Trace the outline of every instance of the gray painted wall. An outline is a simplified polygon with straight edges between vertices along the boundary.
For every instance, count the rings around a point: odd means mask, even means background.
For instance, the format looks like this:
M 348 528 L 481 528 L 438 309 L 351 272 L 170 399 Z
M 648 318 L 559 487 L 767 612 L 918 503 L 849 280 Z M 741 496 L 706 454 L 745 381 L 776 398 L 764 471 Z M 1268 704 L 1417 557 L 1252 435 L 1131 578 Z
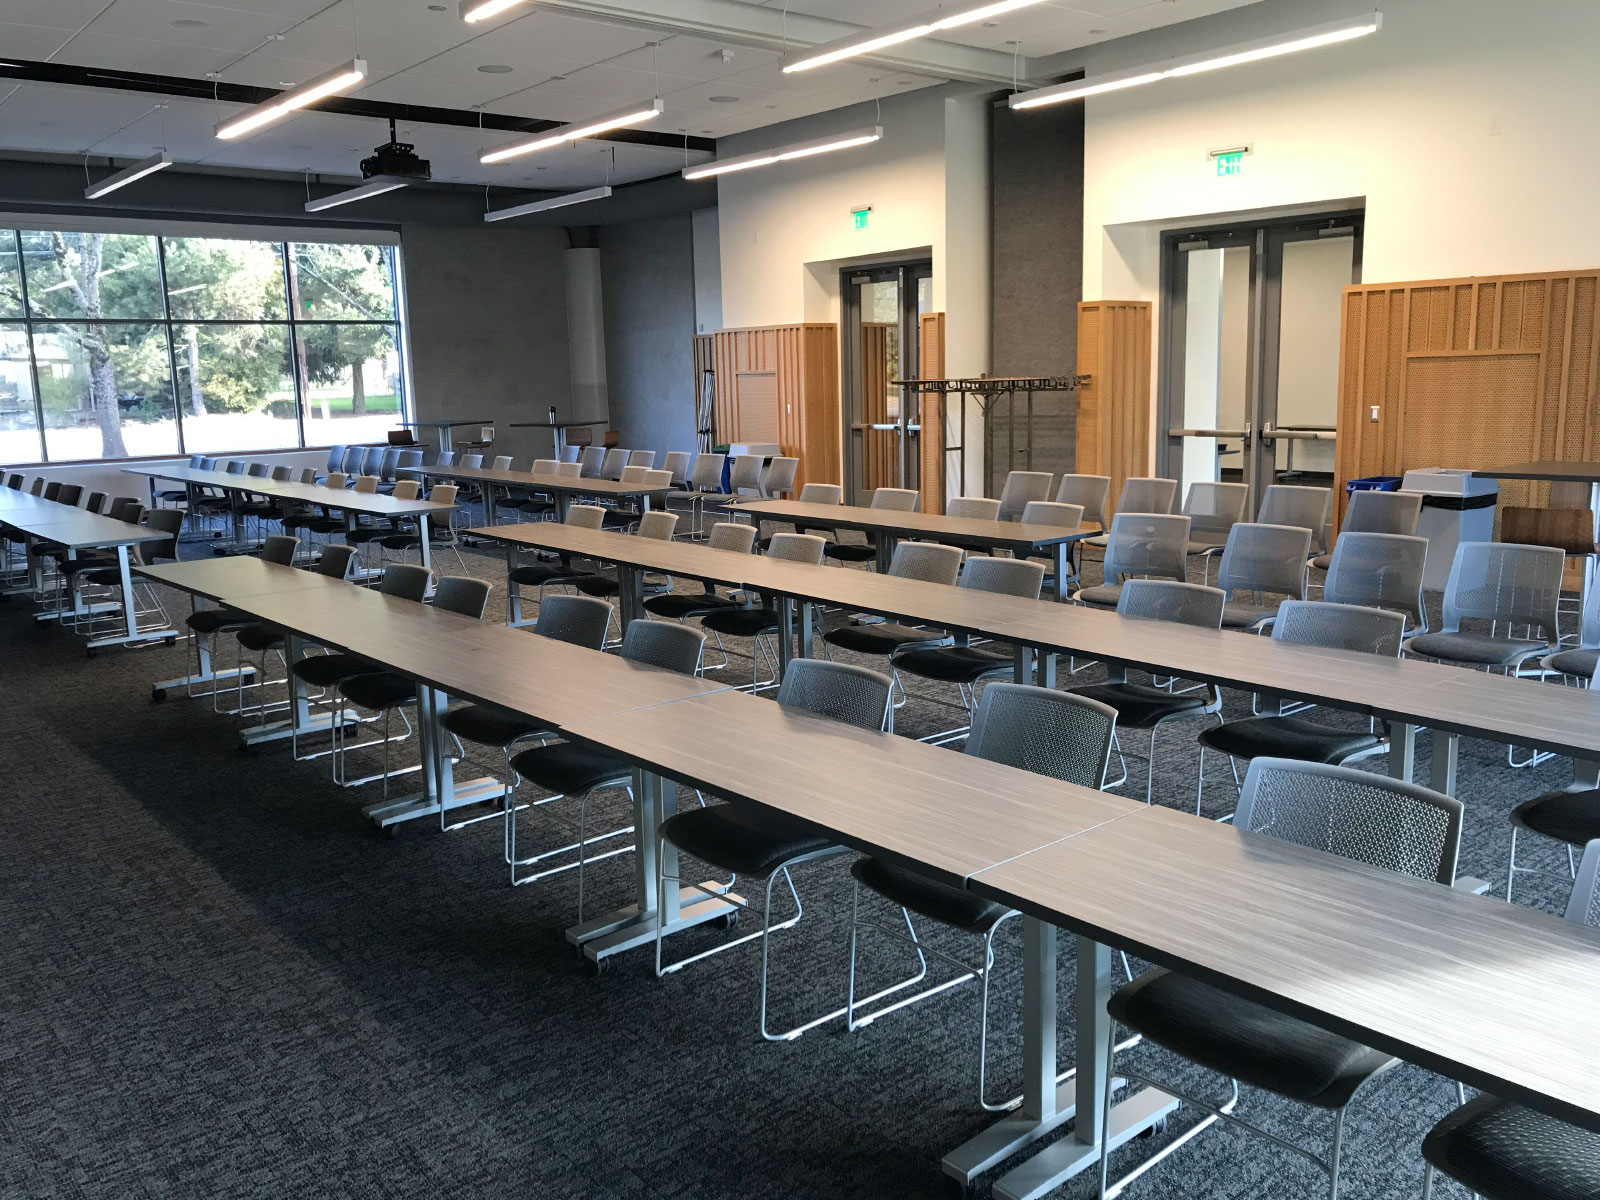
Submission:
M 624 447 L 657 450 L 658 460 L 668 450 L 693 450 L 695 443 L 692 341 L 695 330 L 694 242 L 691 219 L 685 216 L 602 227 L 599 232 L 602 262 L 608 381 L 612 425 Z
M 1018 113 L 1002 105 L 994 108 L 991 128 L 992 248 L 992 370 L 995 375 L 1070 375 L 1076 372 L 1076 305 L 1082 298 L 1083 162 L 1083 104 L 1072 103 Z M 1076 404 L 1070 392 L 1038 395 L 1033 422 L 1034 470 L 1073 471 Z M 995 445 L 1007 444 L 1004 413 L 997 415 Z M 997 479 L 1006 466 L 996 462 Z
M 410 319 L 410 362 L 418 419 L 480 417 L 497 425 L 497 452 L 513 454 L 519 466 L 550 451 L 550 436 L 543 430 L 510 430 L 511 421 L 545 421 L 550 404 L 564 417 L 572 415 L 568 360 L 564 255 L 567 242 L 561 229 L 484 229 L 408 226 L 401 229 Z M 455 431 L 459 441 L 478 432 L 473 428 Z

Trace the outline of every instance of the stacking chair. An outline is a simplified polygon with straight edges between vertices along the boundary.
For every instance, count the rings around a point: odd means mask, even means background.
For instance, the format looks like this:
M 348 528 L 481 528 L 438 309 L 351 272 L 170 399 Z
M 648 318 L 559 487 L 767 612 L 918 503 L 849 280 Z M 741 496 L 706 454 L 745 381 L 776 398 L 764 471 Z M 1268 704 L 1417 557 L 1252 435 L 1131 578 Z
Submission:
M 1370 729 L 1333 727 L 1292 713 L 1255 717 L 1222 724 L 1201 731 L 1196 800 L 1197 816 L 1203 799 L 1205 749 L 1221 751 L 1230 757 L 1230 765 L 1259 758 L 1289 759 L 1338 766 L 1385 751 L 1386 739 Z M 1371 654 L 1393 658 L 1399 655 L 1406 620 L 1401 613 L 1375 608 L 1332 603 L 1292 600 L 1283 602 L 1272 628 L 1272 637 L 1279 642 Z
M 959 496 L 950 498 L 946 503 L 945 515 L 953 518 L 991 520 L 999 520 L 1000 501 L 992 498 Z
M 1192 520 L 1188 555 L 1202 558 L 1203 572 L 1202 583 L 1209 583 L 1210 559 L 1221 553 L 1235 524 L 1245 519 L 1249 496 L 1249 486 L 1243 483 L 1195 482 L 1190 485 L 1181 512 Z
M 570 586 L 578 579 L 594 573 L 575 567 L 571 555 L 561 554 L 554 563 L 534 563 L 515 567 L 508 572 L 508 583 L 523 587 L 538 587 L 538 599 L 542 602 L 547 586 Z M 570 504 L 563 525 L 600 531 L 606 510 L 599 506 Z M 508 610 L 508 624 L 516 624 Z
M 1428 539 L 1398 534 L 1352 531 L 1347 528 L 1340 533 L 1331 555 L 1315 560 L 1325 562 L 1327 572 L 1323 586 L 1323 599 L 1329 602 L 1386 609 L 1403 613 L 1407 619 L 1408 634 L 1426 630 L 1426 613 L 1422 588 Z M 1388 493 L 1356 493 L 1356 497 Z M 1595 667 L 1591 660 L 1588 673 Z
M 335 750 L 332 760 L 334 780 L 342 786 L 353 787 L 381 780 L 383 800 L 387 800 L 389 778 L 423 769 L 421 762 L 391 772 L 389 765 L 389 749 L 392 739 L 390 735 L 391 716 L 398 711 L 409 737 L 412 728 L 403 710 L 418 702 L 418 684 L 406 676 L 382 670 L 375 670 L 344 678 L 335 685 L 342 704 L 383 714 L 384 724 L 380 741 L 383 748 L 383 767 L 378 774 L 352 779 L 345 775 L 349 750 L 378 743 L 359 743 L 353 746 L 345 742 L 344 721 L 333 723 Z M 481 620 L 486 607 L 491 584 L 471 577 L 447 576 L 439 581 L 432 603 L 434 608 Z
M 1103 1115 L 1109 1113 L 1112 1077 L 1156 1087 L 1209 1114 L 1132 1173 L 1108 1188 L 1109 1139 L 1103 1139 L 1100 1163 L 1101 1197 L 1118 1194 L 1131 1179 L 1220 1119 L 1239 1126 L 1307 1159 L 1329 1176 L 1329 1200 L 1337 1200 L 1345 1114 L 1354 1095 L 1368 1081 L 1400 1061 L 1387 1054 L 1194 977 L 1153 968 L 1116 991 L 1107 1005 L 1111 1018 L 1105 1064 Z M 1454 883 L 1463 810 L 1456 799 L 1401 781 L 1345 767 L 1263 758 L 1252 761 L 1240 798 L 1235 825 L 1249 836 L 1275 838 L 1449 887 Z M 1333 1114 L 1331 1148 L 1325 1156 L 1269 1133 L 1236 1114 L 1240 1082 Z M 1118 1025 L 1143 1036 L 1145 1042 L 1228 1078 L 1232 1097 L 1220 1106 L 1168 1081 L 1156 1079 L 1117 1060 Z
M 455 465 L 456 452 L 452 450 L 450 451 L 441 451 L 438 455 L 433 465 L 442 467 Z
M 342 471 L 345 455 L 348 449 L 347 445 L 335 445 L 330 448 L 324 466 L 324 475 Z M 315 481 L 322 482 L 322 476 Z
M 703 593 L 689 594 L 673 590 L 645 598 L 644 607 L 651 615 L 683 622 L 718 610 L 739 607 L 733 599 L 718 594 L 716 581 L 702 580 Z M 755 527 L 735 522 L 720 522 L 712 526 L 706 543 L 708 547 L 740 554 L 750 554 L 755 538 Z M 706 669 L 719 669 L 727 663 L 725 654 L 723 663 Z
M 694 963 L 757 939 L 762 943 L 758 1027 L 765 1041 L 789 1041 L 820 1025 L 847 1015 L 847 1008 L 837 1009 L 781 1032 L 770 1032 L 767 1019 L 771 933 L 796 926 L 804 913 L 791 873 L 799 865 L 845 854 L 846 850 L 812 827 L 758 806 L 736 801 L 679 812 L 661 825 L 657 873 L 662 898 L 688 881 L 688 877 L 667 871 L 666 847 L 671 846 L 719 869 L 764 881 L 764 903 L 759 905 L 695 883 L 694 887 L 761 916 L 762 928 L 674 962 L 665 962 L 659 926 L 655 946 L 655 967 L 658 978 L 681 970 Z M 787 709 L 811 714 L 822 729 L 829 719 L 871 731 L 892 730 L 891 685 L 889 679 L 866 668 L 814 659 L 794 659 L 788 664 L 776 701 Z M 773 922 L 773 891 L 780 877 L 786 886 L 795 911 L 789 918 Z
M 780 456 L 772 459 L 765 467 L 760 478 L 759 490 L 762 497 L 768 499 L 777 499 L 793 494 L 800 459 L 794 457 Z
M 1146 804 L 1153 803 L 1153 773 L 1157 737 L 1161 726 L 1173 721 L 1219 716 L 1222 704 L 1221 690 L 1210 683 L 1195 692 L 1129 682 L 1126 664 L 1108 663 L 1108 683 L 1071 688 L 1071 692 L 1113 708 L 1119 716 L 1116 748 L 1123 776 L 1106 787 L 1117 787 L 1128 780 L 1127 750 L 1121 745 L 1122 731 L 1132 729 L 1148 730 L 1150 735 L 1147 759 Z M 1116 609 L 1120 616 L 1216 629 L 1221 627 L 1226 595 L 1218 588 L 1166 580 L 1134 579 L 1123 586 Z
M 1513 674 L 1528 660 L 1556 651 L 1557 610 L 1564 560 L 1561 549 L 1492 542 L 1468 542 L 1459 544 L 1444 593 L 1442 630 L 1418 635 L 1406 643 L 1408 654 Z M 1463 621 L 1491 621 L 1489 632 L 1462 630 Z M 1516 638 L 1516 626 L 1524 626 L 1529 637 Z M 1544 637 L 1533 636 L 1533 630 L 1544 630 Z
M 621 478 L 623 470 L 628 464 L 630 451 L 624 449 L 613 448 L 604 450 L 598 477 L 607 480 L 615 481 Z
M 987 1096 L 987 1015 L 996 932 L 1019 913 L 956 884 L 946 883 L 894 860 L 865 856 L 852 863 L 851 872 L 856 884 L 852 907 L 847 1023 L 852 1032 L 883 1016 L 974 979 L 979 981 L 978 1097 L 982 1110 L 1001 1111 L 1015 1107 L 1018 1098 L 994 1101 Z M 1099 788 L 1106 769 L 1116 721 L 1115 710 L 1092 700 L 1051 689 L 1013 683 L 994 683 L 986 688 L 965 747 L 965 753 L 1088 788 Z M 859 1010 L 875 998 L 855 998 L 858 931 L 867 926 L 910 941 L 922 971 L 902 988 L 924 977 L 930 955 L 954 967 L 962 974 L 862 1014 Z M 948 954 L 919 939 L 912 918 L 914 914 L 957 932 L 981 939 L 982 960 L 975 964 Z M 862 918 L 862 887 L 899 907 L 905 928 L 872 922 Z
M 1573 1200 L 1600 1195 L 1600 1134 L 1485 1093 L 1448 1115 L 1423 1139 L 1421 1150 L 1426 1166 L 1422 1200 L 1431 1200 L 1436 1172 L 1463 1184 L 1485 1200 Z M 1565 916 L 1567 921 L 1581 926 L 1600 927 L 1600 841 L 1588 842 Z
M 256 653 L 258 657 L 255 677 L 263 687 L 267 685 L 266 660 L 269 652 L 276 651 L 282 655 L 285 644 L 285 631 L 279 627 L 265 623 L 253 622 L 235 631 L 240 653 L 241 669 L 245 652 Z M 339 579 L 350 579 L 356 567 L 355 548 L 347 545 L 331 545 L 324 549 L 315 568 L 317 574 Z M 235 678 L 239 685 L 235 713 L 244 712 L 242 689 L 243 675 L 242 668 Z M 262 703 L 256 711 L 264 711 L 267 706 Z
M 1372 533 L 1410 536 L 1415 534 L 1422 498 L 1421 493 L 1406 492 L 1358 491 L 1350 495 L 1340 530 L 1340 538 L 1349 533 Z M 1322 554 L 1313 559 L 1311 566 L 1319 570 L 1328 570 L 1330 555 Z
M 358 446 L 352 446 L 347 449 L 341 461 L 335 469 L 347 478 L 352 478 L 361 473 L 361 468 L 365 455 L 365 448 Z
M 640 516 L 640 508 L 624 508 L 619 506 L 607 509 L 603 527 L 613 530 L 625 530 L 637 524 Z M 647 487 L 652 471 L 649 467 L 627 465 L 623 467 L 618 482 L 630 486 Z
M 1178 485 L 1176 480 L 1159 477 L 1128 477 L 1124 482 L 1118 500 L 1115 513 L 1133 513 L 1172 514 Z
M 702 536 L 703 515 L 707 501 L 725 496 L 722 490 L 722 476 L 726 455 L 713 453 L 697 454 L 684 491 L 671 494 L 668 498 L 668 507 L 675 500 L 687 500 L 691 516 L 690 538 L 697 540 Z
M 1577 646 L 1560 650 L 1542 659 L 1540 665 L 1543 670 L 1570 678 L 1587 686 L 1600 665 L 1600 587 L 1591 583 L 1583 600 Z
M 1073 601 L 1092 607 L 1111 609 L 1119 603 L 1123 577 L 1148 577 L 1185 582 L 1190 520 L 1187 516 L 1119 512 L 1114 518 L 1105 544 L 1104 583 L 1091 587 L 1080 587 L 1073 595 Z
M 366 449 L 363 456 L 360 474 L 368 476 L 380 477 L 383 464 L 388 448 L 383 446 L 373 446 Z
M 591 445 L 583 448 L 579 461 L 581 477 L 590 478 L 600 477 L 602 464 L 604 463 L 607 453 L 606 449 L 599 445 Z
M 740 455 L 733 458 L 729 474 L 728 493 L 735 497 L 743 497 L 764 498 L 761 485 L 765 466 L 763 457 L 759 455 Z
M 557 464 L 555 475 L 561 478 L 577 479 L 581 477 L 582 465 L 575 461 L 564 461 Z
M 469 704 L 451 709 L 441 720 L 441 726 L 455 738 L 459 747 L 464 741 L 500 749 L 511 777 L 504 787 L 501 816 L 504 826 L 504 854 L 511 871 L 513 885 L 542 877 L 550 871 L 518 878 L 516 867 L 536 864 L 552 856 L 576 850 L 576 844 L 518 859 L 513 796 L 520 778 L 511 766 L 512 748 L 528 740 L 550 740 L 558 735 L 529 717 L 490 704 Z M 604 645 L 613 612 L 609 603 L 584 596 L 552 595 L 540 604 L 537 620 L 532 631 L 535 635 L 599 651 Z M 559 871 L 577 866 L 575 862 L 555 869 Z
M 977 702 L 977 688 L 984 682 L 1010 675 L 1014 670 L 1014 654 L 996 652 L 971 645 L 963 635 L 950 645 L 911 647 L 895 652 L 890 659 L 895 671 L 955 685 L 968 722 L 961 727 L 923 736 L 920 740 L 941 744 L 966 737 Z M 959 586 L 965 589 L 1038 600 L 1046 571 L 1037 561 L 971 555 L 963 562 Z
M 197 637 L 208 635 L 212 638 L 211 652 L 214 659 L 217 653 L 216 635 L 223 632 L 238 634 L 257 623 L 254 618 L 233 609 L 217 608 L 200 610 L 191 614 L 187 622 Z M 298 538 L 286 535 L 270 535 L 264 541 L 258 556 L 262 561 L 279 565 L 291 565 L 297 552 Z M 235 705 L 230 714 L 238 716 L 261 711 L 263 706 L 248 709 L 244 703 L 244 654 L 246 647 L 240 644 L 234 690 Z M 213 711 L 221 712 L 219 690 L 214 687 L 211 691 Z M 267 682 L 264 673 L 255 676 L 251 688 L 265 688 Z
M 1109 492 L 1110 478 L 1105 476 L 1081 474 L 1064 474 L 1059 482 L 1054 499 L 1057 503 L 1076 504 L 1083 508 L 1083 521 L 1092 523 L 1103 531 L 1107 528 L 1107 507 Z
M 577 827 L 578 880 L 577 921 L 584 920 L 586 864 L 631 851 L 631 844 L 596 855 L 588 854 L 589 845 L 633 832 L 632 823 L 592 838 L 588 834 L 588 806 L 595 792 L 623 788 L 632 796 L 633 772 L 631 765 L 602 751 L 572 742 L 555 742 L 522 751 L 511 759 L 517 778 L 554 794 L 541 805 L 552 812 L 551 804 L 563 798 L 576 800 L 578 808 Z M 635 619 L 624 634 L 621 656 L 627 662 L 693 676 L 698 673 L 705 640 L 702 634 L 686 626 Z M 513 799 L 509 807 L 512 826 L 508 844 L 514 846 L 518 806 Z M 513 884 L 529 880 L 516 878 L 513 864 Z
M 1008 471 L 999 500 L 999 520 L 1017 521 L 1028 503 L 1050 499 L 1053 473 L 1021 470 Z
M 1311 486 L 1272 484 L 1265 488 L 1257 518 L 1259 523 L 1297 526 L 1310 529 L 1312 552 L 1318 556 L 1327 552 L 1326 538 L 1331 518 L 1332 489 Z
M 842 485 L 827 483 L 808 482 L 802 486 L 797 501 L 803 503 L 838 505 L 842 502 L 843 490 Z M 793 528 L 793 532 L 818 534 L 827 537 L 834 535 L 837 531 L 831 527 L 810 525 L 802 523 L 796 523 Z M 764 553 L 771 538 L 759 538 L 756 543 L 757 548 Z M 763 521 L 757 520 L 758 530 Z
M 428 533 L 430 553 L 448 551 L 457 558 L 458 568 L 464 576 L 468 570 L 460 551 L 460 541 L 453 522 L 453 511 L 441 514 L 436 512 L 428 516 Z M 410 518 L 403 518 L 396 523 L 396 531 L 380 537 L 378 543 L 386 557 L 389 551 L 405 553 L 411 550 L 421 551 L 422 539 L 418 523 Z M 430 502 L 454 505 L 458 492 L 456 485 L 439 483 L 434 485 L 427 497 Z M 397 497 L 402 495 L 402 488 L 398 484 L 395 493 Z M 416 481 L 401 481 L 400 485 L 410 483 L 414 486 Z
M 1084 508 L 1078 504 L 1053 501 L 1032 501 L 1024 507 L 1021 516 L 1021 524 L 1035 524 L 1065 528 L 1081 528 L 1084 516 Z M 1069 544 L 1068 561 L 1068 585 L 1078 583 L 1076 544 Z M 1043 566 L 1046 572 L 1046 586 L 1055 591 L 1055 560 L 1051 558 L 1031 558 Z
M 636 515 L 635 537 L 671 542 L 680 515 L 659 510 Z M 617 596 L 620 590 L 619 580 L 615 574 L 596 573 L 579 577 L 573 581 L 573 586 L 584 595 L 602 598 Z M 669 591 L 672 586 L 671 580 L 663 578 L 646 578 L 644 586 L 646 594 Z
M 776 607 L 769 601 L 758 604 L 720 608 L 703 615 L 703 627 L 717 636 L 718 646 L 722 649 L 721 636 L 725 634 L 751 639 L 752 675 L 750 689 L 757 692 L 778 682 L 779 655 L 767 645 L 768 640 L 780 631 L 781 619 Z M 779 533 L 773 536 L 766 554 L 769 558 L 820 565 L 826 542 L 816 535 Z M 771 675 L 764 681 L 759 675 L 763 659 L 770 665 Z
M 911 489 L 879 488 L 874 490 L 867 507 L 874 510 L 908 512 L 914 512 L 920 499 L 920 493 Z M 841 563 L 866 563 L 876 560 L 876 534 L 868 533 L 863 543 L 829 542 L 825 556 Z
M 681 490 L 688 486 L 689 472 L 693 463 L 694 456 L 691 452 L 671 451 L 664 456 L 663 468 L 672 473 L 672 487 Z
M 644 450 L 634 450 L 628 452 L 626 465 L 643 467 L 648 469 L 654 467 L 656 452 Z
M 1228 598 L 1222 617 L 1223 629 L 1256 630 L 1276 618 L 1278 604 L 1264 600 L 1269 593 L 1297 600 L 1304 599 L 1311 531 L 1302 527 L 1239 522 L 1231 527 L 1218 569 L 1217 586 Z M 1234 592 L 1250 592 L 1250 600 L 1234 600 Z
M 951 635 L 943 630 L 912 627 L 890 622 L 875 622 L 867 624 L 847 624 L 825 632 L 823 637 L 824 647 L 837 647 L 861 654 L 889 657 L 908 649 L 942 645 L 950 643 Z M 896 544 L 887 576 L 955 586 L 960 576 L 963 552 L 960 548 L 933 543 L 904 541 Z M 897 674 L 891 664 L 891 676 L 899 687 Z
M 543 520 L 553 515 L 557 507 L 553 498 L 539 493 L 535 490 L 509 492 L 504 498 L 497 500 L 497 509 L 517 512 L 519 521 L 525 518 Z M 558 462 L 553 459 L 534 459 L 531 465 L 531 474 L 549 476 L 557 474 Z

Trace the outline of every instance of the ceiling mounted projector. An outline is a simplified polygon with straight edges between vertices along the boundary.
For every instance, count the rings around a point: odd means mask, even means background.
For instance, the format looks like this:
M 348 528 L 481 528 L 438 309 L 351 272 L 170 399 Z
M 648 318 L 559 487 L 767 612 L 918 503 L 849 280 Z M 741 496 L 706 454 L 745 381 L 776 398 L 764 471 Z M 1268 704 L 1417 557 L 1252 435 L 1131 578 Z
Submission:
M 360 165 L 364 180 L 380 176 L 415 181 L 427 181 L 431 179 L 431 162 L 418 157 L 412 144 L 401 143 L 396 140 L 396 121 L 390 119 L 390 141 L 386 144 L 375 148 L 373 155 L 363 160 Z

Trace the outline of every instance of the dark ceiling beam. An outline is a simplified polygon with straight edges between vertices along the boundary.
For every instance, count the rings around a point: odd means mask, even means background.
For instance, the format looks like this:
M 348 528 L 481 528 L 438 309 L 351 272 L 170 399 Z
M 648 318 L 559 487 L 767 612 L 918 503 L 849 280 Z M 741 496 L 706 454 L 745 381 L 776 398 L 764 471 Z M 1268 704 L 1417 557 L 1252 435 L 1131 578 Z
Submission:
M 200 100 L 216 100 L 230 104 L 257 105 L 282 94 L 279 90 L 209 80 L 24 60 L 0 58 L 0 79 L 126 92 L 133 92 Z M 534 134 L 566 124 L 561 122 L 476 111 L 366 100 L 352 97 L 332 97 L 303 110 L 418 124 Z M 622 129 L 596 135 L 594 140 L 715 153 L 716 141 L 710 138 L 645 130 Z

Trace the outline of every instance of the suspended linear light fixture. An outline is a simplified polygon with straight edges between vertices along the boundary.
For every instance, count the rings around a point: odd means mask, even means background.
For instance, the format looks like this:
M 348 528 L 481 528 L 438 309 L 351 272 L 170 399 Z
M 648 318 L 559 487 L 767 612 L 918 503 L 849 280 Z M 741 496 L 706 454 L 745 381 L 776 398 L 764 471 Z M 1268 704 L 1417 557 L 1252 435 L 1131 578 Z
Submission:
M 706 163 L 683 169 L 681 173 L 686 181 L 736 172 L 871 143 L 881 139 L 882 135 L 881 125 L 850 132 Z
M 1007 100 L 1011 109 L 1026 109 L 1059 103 L 1172 78 L 1187 76 L 1352 40 L 1377 32 L 1382 26 L 1382 13 L 1372 12 L 1358 18 L 1311 27 L 1287 34 L 1205 52 L 1175 60 L 1014 94 Z
M 896 24 L 878 27 L 797 53 L 785 61 L 782 70 L 786 73 L 804 71 L 861 55 L 935 33 L 980 21 L 1043 2 L 1043 0 L 992 0 L 981 5 L 935 10 Z
M 468 23 L 476 23 L 489 19 L 521 4 L 525 0 L 461 0 L 460 9 L 461 19 Z
M 84 194 L 86 199 L 95 200 L 173 164 L 168 152 L 163 151 L 156 155 L 136 163 L 117 172 L 86 188 Z
M 611 186 L 602 186 L 586 190 L 562 195 L 543 200 L 485 212 L 484 217 L 485 222 L 493 222 L 537 213 L 606 198 L 612 194 Z
M 562 126 L 530 140 L 505 145 L 481 155 L 480 164 L 491 164 L 601 133 L 653 119 L 663 112 L 661 98 L 657 97 L 647 102 L 642 102 L 592 118 Z
M 318 212 L 379 195 L 406 187 L 412 181 L 405 178 L 386 176 L 377 176 L 356 187 L 307 202 L 304 207 L 306 212 Z
M 215 127 L 215 136 L 227 140 L 246 135 L 309 105 L 357 85 L 367 75 L 367 62 L 357 58 L 298 87 L 280 94 Z

